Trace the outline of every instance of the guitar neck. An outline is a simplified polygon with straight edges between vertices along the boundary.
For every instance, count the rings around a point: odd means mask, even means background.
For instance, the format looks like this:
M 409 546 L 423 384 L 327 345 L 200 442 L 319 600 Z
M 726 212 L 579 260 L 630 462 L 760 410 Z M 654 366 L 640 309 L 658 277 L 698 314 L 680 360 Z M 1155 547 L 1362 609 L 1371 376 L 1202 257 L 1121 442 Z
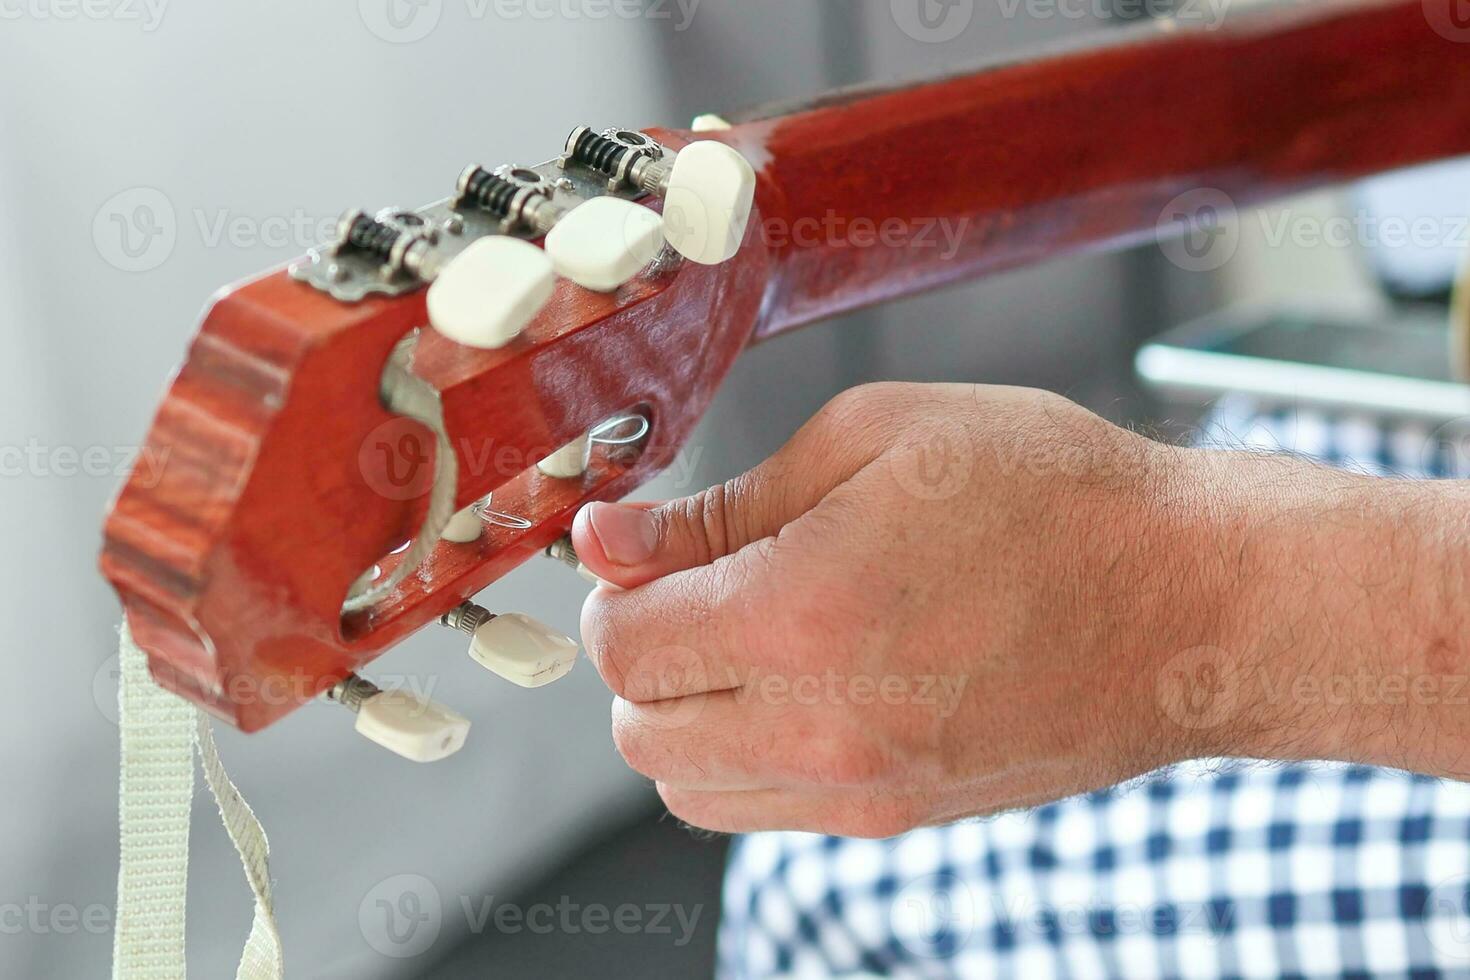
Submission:
M 1055 256 L 1149 240 L 1179 194 L 1208 188 L 1208 201 L 1242 205 L 1392 168 L 1470 152 L 1470 24 L 1456 25 L 1453 0 L 1326 0 L 1311 4 L 1259 4 L 1213 28 L 1165 20 L 1103 35 L 1103 42 L 904 87 L 840 92 L 807 105 L 740 121 L 723 138 L 746 154 L 759 171 L 760 229 L 779 257 L 756 340 L 852 309 Z

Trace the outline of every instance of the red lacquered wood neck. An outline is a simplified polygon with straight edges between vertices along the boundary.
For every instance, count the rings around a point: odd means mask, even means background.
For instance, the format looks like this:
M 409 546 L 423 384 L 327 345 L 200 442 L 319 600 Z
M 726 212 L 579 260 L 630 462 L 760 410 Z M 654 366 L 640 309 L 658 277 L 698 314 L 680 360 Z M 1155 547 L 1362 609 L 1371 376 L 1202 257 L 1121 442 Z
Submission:
M 1243 10 L 1216 28 L 1162 20 L 1102 36 L 1099 43 L 909 87 L 828 98 L 815 107 L 738 125 L 720 137 L 740 149 L 760 171 L 760 230 L 780 259 L 758 339 L 852 309 L 1049 257 L 1152 238 L 1165 206 L 1184 191 L 1213 187 L 1240 205 L 1382 170 L 1470 152 L 1470 27 L 1450 31 L 1455 0 L 1328 0 Z

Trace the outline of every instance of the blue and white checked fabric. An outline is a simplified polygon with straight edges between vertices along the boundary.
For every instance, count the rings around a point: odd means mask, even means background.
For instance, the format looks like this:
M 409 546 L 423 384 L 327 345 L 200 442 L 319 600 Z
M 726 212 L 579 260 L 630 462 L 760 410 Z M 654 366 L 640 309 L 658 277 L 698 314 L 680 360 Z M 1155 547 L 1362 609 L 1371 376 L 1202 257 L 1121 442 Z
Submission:
M 1470 786 L 1387 770 L 1328 764 L 1273 765 L 1214 761 L 1179 766 L 1118 787 L 1022 812 L 911 833 L 882 842 L 789 833 L 756 834 L 735 841 L 725 881 L 717 963 L 722 980 L 824 977 L 1123 977 L 1470 977 Z M 1267 409 L 1235 396 L 1220 400 L 1203 434 L 1213 444 L 1292 450 L 1372 473 L 1470 478 L 1470 437 L 1463 428 L 1345 418 L 1289 408 Z

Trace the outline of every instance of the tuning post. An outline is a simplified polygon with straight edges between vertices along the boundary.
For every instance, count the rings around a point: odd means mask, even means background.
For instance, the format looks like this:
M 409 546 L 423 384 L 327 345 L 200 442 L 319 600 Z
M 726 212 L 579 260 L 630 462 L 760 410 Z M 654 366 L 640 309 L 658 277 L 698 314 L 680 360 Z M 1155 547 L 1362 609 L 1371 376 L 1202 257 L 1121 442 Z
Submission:
M 554 181 L 533 169 L 505 164 L 492 171 L 473 163 L 460 174 L 452 206 L 458 211 L 473 206 L 499 217 L 501 233 L 507 233 L 518 227 L 524 227 L 542 235 L 549 232 L 567 211 L 553 200 L 557 187 L 568 187 L 570 182 Z
M 570 568 L 581 577 L 594 585 L 614 591 L 622 591 L 621 587 L 599 578 L 581 561 L 575 550 L 569 534 L 554 542 L 545 549 L 544 556 Z
M 755 171 L 739 152 L 724 143 L 710 139 L 693 142 L 669 158 L 669 152 L 649 136 L 635 131 L 611 129 L 598 134 L 584 126 L 572 132 L 559 163 L 564 169 L 574 163 L 607 177 L 609 191 L 632 187 L 664 199 L 663 231 L 668 244 L 690 261 L 708 265 L 720 264 L 736 254 L 744 238 L 754 200 Z
M 359 209 L 350 209 L 339 218 L 335 240 L 326 251 L 335 260 L 349 254 L 361 254 L 378 262 L 378 276 L 385 282 L 406 277 L 430 282 L 437 274 L 439 266 L 435 249 L 439 240 L 439 231 L 418 215 L 409 211 L 391 210 L 374 217 Z M 339 263 L 332 274 L 338 278 L 343 272 Z
M 650 136 L 634 130 L 613 128 L 597 133 L 584 125 L 573 130 L 558 161 L 558 166 L 564 170 L 574 162 L 603 175 L 609 192 L 640 186 L 640 177 L 645 168 L 665 155 L 666 149 Z
M 350 674 L 323 695 L 327 700 L 342 704 L 356 715 L 355 730 L 373 742 L 411 761 L 420 762 L 438 761 L 455 753 L 464 746 L 470 727 L 470 721 L 451 709 L 402 688 L 385 690 L 357 674 Z
M 455 513 L 446 524 L 440 535 L 441 539 L 448 542 L 461 544 L 475 542 L 480 538 L 484 525 L 480 512 L 483 501 L 477 502 Z
M 546 476 L 561 479 L 578 479 L 584 474 L 590 464 L 592 440 L 591 433 L 587 433 L 541 460 L 537 464 L 537 469 Z
M 464 602 L 441 617 L 440 624 L 471 635 L 469 655 L 483 667 L 521 687 L 538 688 L 559 680 L 572 670 L 578 654 L 578 643 L 573 639 L 528 616 L 514 613 L 497 615 L 472 602 Z

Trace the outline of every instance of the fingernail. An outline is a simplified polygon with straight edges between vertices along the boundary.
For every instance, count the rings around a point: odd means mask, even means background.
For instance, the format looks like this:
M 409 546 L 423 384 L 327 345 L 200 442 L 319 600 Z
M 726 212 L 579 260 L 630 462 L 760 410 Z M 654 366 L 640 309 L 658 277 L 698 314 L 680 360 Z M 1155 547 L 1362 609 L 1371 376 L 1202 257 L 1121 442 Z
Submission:
M 657 545 L 657 531 L 653 517 L 643 509 L 598 502 L 590 505 L 589 519 L 606 556 L 611 561 L 620 565 L 637 565 L 651 558 Z

